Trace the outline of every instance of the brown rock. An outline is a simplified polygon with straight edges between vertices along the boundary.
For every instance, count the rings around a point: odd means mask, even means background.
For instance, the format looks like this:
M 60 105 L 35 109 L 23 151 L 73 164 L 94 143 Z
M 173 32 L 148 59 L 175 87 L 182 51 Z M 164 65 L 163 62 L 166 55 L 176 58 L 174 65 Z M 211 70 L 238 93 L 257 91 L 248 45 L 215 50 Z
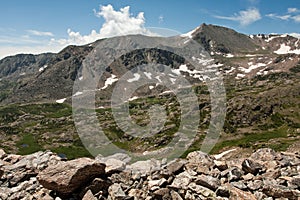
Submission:
M 242 164 L 242 169 L 247 173 L 252 173 L 254 175 L 258 174 L 260 172 L 265 171 L 264 166 L 254 161 L 249 159 L 245 159 Z
M 196 182 L 198 184 L 208 188 L 214 191 L 217 190 L 217 189 L 221 184 L 220 180 L 216 178 L 209 176 L 203 175 L 201 175 L 197 177 Z
M 81 158 L 65 162 L 62 161 L 55 165 L 50 166 L 38 174 L 38 179 L 40 183 L 46 188 L 57 192 L 63 195 L 68 195 L 70 194 L 84 184 L 92 179 L 105 173 L 105 165 L 88 158 Z
M 274 198 L 286 198 L 294 200 L 297 200 L 297 198 L 294 194 L 294 192 L 290 189 L 286 187 L 278 185 L 265 185 L 262 191 L 268 196 L 270 196 Z
M 230 190 L 230 195 L 229 200 L 257 200 L 255 196 L 252 193 L 243 191 L 237 188 L 233 187 L 231 187 Z
M 97 200 L 96 196 L 95 198 L 93 194 L 90 190 L 89 190 L 88 190 L 82 199 L 83 200 Z
M 214 162 L 213 158 L 209 155 L 203 152 L 199 151 L 195 151 L 188 154 L 187 157 L 188 163 L 186 164 L 186 168 L 189 169 L 190 169 L 198 173 L 201 173 L 208 174 L 211 168 L 215 165 Z

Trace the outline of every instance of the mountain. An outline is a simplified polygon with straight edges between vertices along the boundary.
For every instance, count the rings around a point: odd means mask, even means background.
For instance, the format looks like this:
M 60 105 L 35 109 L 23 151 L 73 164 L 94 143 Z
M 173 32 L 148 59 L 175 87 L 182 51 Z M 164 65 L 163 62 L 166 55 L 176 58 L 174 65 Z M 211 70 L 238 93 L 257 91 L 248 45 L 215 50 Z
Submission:
M 263 146 L 271 147 L 276 149 L 299 148 L 300 120 L 299 114 L 300 90 L 299 77 L 300 69 L 300 44 L 299 39 L 288 35 L 245 35 L 228 28 L 212 25 L 203 24 L 187 34 L 175 37 L 175 41 L 184 39 L 188 42 L 192 39 L 200 44 L 206 52 L 213 67 L 207 70 L 214 74 L 221 74 L 226 91 L 227 105 L 226 119 L 219 143 L 214 147 L 213 152 L 232 146 L 239 146 L 245 148 L 257 148 Z M 107 45 L 118 40 L 113 38 L 96 41 L 89 45 L 67 47 L 57 54 L 23 55 L 11 56 L 0 60 L 0 123 L 1 147 L 10 152 L 29 153 L 41 149 L 50 149 L 58 153 L 64 153 L 70 158 L 88 154 L 82 145 L 75 128 L 71 106 L 73 96 L 82 97 L 88 94 L 89 90 L 79 90 L 73 94 L 73 88 L 75 81 L 85 81 L 89 69 L 83 64 L 90 55 L 99 50 L 109 55 L 115 53 L 114 49 L 109 49 Z M 157 84 L 149 84 L 141 87 L 133 93 L 129 100 L 132 119 L 141 126 L 146 126 L 150 121 L 149 116 L 146 112 L 152 105 L 158 104 L 166 106 L 168 115 L 167 122 L 159 134 L 149 138 L 136 138 L 119 130 L 109 108 L 111 95 L 116 84 L 128 70 L 134 70 L 135 66 L 151 63 L 169 66 L 172 73 L 164 76 L 172 83 L 175 74 L 184 76 L 192 85 L 194 91 L 198 98 L 201 117 L 198 135 L 190 149 L 199 149 L 205 136 L 205 131 L 209 126 L 211 106 L 206 76 L 195 70 L 188 60 L 165 49 L 158 47 L 138 49 L 125 54 L 114 60 L 110 65 L 100 69 L 98 65 L 93 66 L 95 72 L 104 71 L 95 89 L 96 96 L 97 116 L 103 129 L 108 137 L 122 148 L 136 152 L 142 152 L 165 146 L 171 140 L 173 135 L 178 129 L 180 121 L 180 110 L 178 100 L 167 88 Z M 143 36 L 131 36 L 132 40 L 128 39 L 128 44 L 134 40 L 145 42 L 149 41 L 149 37 Z M 150 38 L 154 41 L 163 41 L 163 38 Z M 160 74 L 152 78 L 158 80 L 164 75 Z

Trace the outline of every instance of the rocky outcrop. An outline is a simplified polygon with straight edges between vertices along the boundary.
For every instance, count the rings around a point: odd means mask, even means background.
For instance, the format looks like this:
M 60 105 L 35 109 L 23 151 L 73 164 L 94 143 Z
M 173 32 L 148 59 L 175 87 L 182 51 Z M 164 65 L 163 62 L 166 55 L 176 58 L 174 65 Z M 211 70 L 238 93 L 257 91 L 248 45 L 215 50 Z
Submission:
M 220 156 L 213 156 L 197 151 L 188 154 L 187 159 L 176 159 L 170 162 L 155 160 L 138 161 L 130 164 L 130 158 L 125 154 L 114 155 L 109 157 L 98 156 L 96 159 L 84 158 L 68 161 L 61 160 L 57 155 L 49 151 L 35 153 L 27 156 L 9 155 L 0 149 L 0 199 L 42 199 L 53 200 L 66 199 L 103 200 L 108 199 L 112 200 L 139 199 L 173 199 L 179 200 L 183 199 L 192 200 L 204 199 L 233 200 L 296 200 L 300 198 L 299 186 L 300 174 L 300 154 L 294 153 L 276 152 L 270 149 L 259 149 L 247 158 L 230 159 Z

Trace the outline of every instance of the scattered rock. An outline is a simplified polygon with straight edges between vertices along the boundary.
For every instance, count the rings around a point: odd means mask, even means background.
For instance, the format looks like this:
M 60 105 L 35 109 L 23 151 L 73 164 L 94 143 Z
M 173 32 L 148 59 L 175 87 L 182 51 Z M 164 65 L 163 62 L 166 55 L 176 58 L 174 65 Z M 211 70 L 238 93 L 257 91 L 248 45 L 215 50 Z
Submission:
M 75 200 L 79 199 L 90 200 L 137 200 L 141 199 L 150 200 L 154 199 L 171 200 L 181 200 L 185 199 L 194 200 L 202 199 L 231 200 L 241 199 L 246 200 L 285 200 L 289 199 L 296 200 L 300 199 L 299 184 L 299 174 L 300 166 L 297 155 L 293 154 L 277 153 L 266 148 L 253 153 L 249 158 L 241 158 L 223 161 L 217 160 L 213 157 L 199 151 L 190 153 L 187 159 L 177 159 L 170 162 L 160 161 L 154 159 L 128 164 L 128 158 L 123 154 L 108 157 L 98 156 L 96 160 L 84 158 L 68 161 L 63 161 L 55 154 L 49 151 L 36 153 L 25 156 L 5 155 L 0 161 L 0 193 L 0 199 L 12 200 L 16 199 L 31 200 L 35 199 L 54 200 Z M 274 158 L 275 160 L 269 162 L 266 158 Z M 272 167 L 266 171 L 266 166 Z

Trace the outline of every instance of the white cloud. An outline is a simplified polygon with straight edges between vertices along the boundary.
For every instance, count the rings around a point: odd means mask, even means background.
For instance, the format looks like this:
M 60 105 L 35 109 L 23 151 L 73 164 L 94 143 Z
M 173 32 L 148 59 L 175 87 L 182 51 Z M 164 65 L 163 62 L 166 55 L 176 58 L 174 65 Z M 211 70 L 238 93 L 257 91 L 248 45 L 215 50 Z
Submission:
M 266 16 L 271 18 L 285 20 L 287 21 L 288 20 L 291 18 L 291 15 L 278 15 L 273 13 L 271 14 L 267 14 Z
M 39 36 L 54 36 L 54 34 L 50 32 L 46 32 L 34 30 L 27 30 L 28 33 L 32 35 Z
M 300 15 L 295 15 L 297 16 L 293 16 L 292 18 L 295 22 L 300 23 Z
M 239 13 L 236 13 L 232 16 L 215 16 L 216 18 L 228 20 L 235 21 L 239 22 L 242 26 L 246 26 L 251 24 L 261 19 L 261 15 L 258 9 L 256 8 L 250 8 L 246 10 L 239 11 Z
M 118 36 L 132 34 L 157 35 L 153 33 L 145 28 L 145 20 L 143 12 L 138 13 L 137 16 L 133 16 L 130 12 L 130 7 L 128 6 L 122 8 L 118 11 L 114 9 L 110 4 L 106 6 L 101 6 L 99 11 L 94 10 L 95 15 L 98 17 L 103 17 L 105 21 L 99 31 L 93 30 L 87 35 L 83 35 L 79 32 L 72 31 L 71 29 L 67 29 L 68 37 L 66 38 L 53 38 L 47 41 L 43 40 L 33 39 L 29 36 L 21 36 L 10 39 L 11 43 L 5 43 L 5 45 L 0 45 L 0 59 L 6 56 L 15 54 L 20 53 L 33 53 L 35 54 L 45 52 L 57 52 L 68 45 L 74 44 L 75 45 L 81 45 L 90 43 L 102 38 Z M 26 30 L 32 36 L 53 36 L 54 34 L 50 32 L 44 32 L 33 30 Z M 19 41 L 26 41 L 32 40 L 31 42 L 25 43 Z M 7 42 L 7 39 L 2 40 Z M 0 44 L 1 42 L 1 36 L 0 38 Z
M 296 13 L 300 11 L 296 8 L 288 8 L 288 13 Z
M 274 19 L 278 19 L 287 21 L 292 20 L 297 23 L 299 23 L 300 21 L 300 15 L 296 15 L 296 13 L 300 12 L 300 10 L 297 8 L 288 8 L 287 11 L 288 12 L 284 15 L 280 15 L 275 13 L 267 14 L 266 16 Z

